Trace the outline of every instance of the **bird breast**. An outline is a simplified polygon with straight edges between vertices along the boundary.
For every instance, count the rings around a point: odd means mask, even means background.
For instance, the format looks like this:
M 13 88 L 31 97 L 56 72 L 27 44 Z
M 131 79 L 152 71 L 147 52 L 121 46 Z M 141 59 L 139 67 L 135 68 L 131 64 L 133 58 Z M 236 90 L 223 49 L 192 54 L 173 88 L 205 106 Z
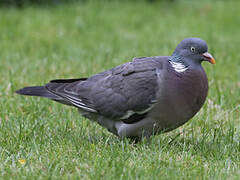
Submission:
M 196 114 L 200 109 L 204 103 L 207 95 L 208 89 L 208 82 L 207 77 L 203 69 L 199 71 L 194 70 L 188 70 L 181 75 L 177 74 L 169 73 L 163 84 L 165 85 L 161 90 L 158 95 L 158 102 L 151 111 L 151 115 L 155 120 L 160 131 L 165 130 L 167 131 L 174 129 L 178 127 L 186 122 Z

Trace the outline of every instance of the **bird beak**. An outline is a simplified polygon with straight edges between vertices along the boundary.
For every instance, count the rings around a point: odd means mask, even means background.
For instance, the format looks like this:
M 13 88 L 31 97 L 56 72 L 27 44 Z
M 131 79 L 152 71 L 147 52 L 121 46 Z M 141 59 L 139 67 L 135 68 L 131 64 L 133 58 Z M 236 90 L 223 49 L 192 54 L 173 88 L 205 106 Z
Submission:
M 202 54 L 205 60 L 210 62 L 212 64 L 216 64 L 216 62 L 212 55 L 210 53 L 206 52 Z

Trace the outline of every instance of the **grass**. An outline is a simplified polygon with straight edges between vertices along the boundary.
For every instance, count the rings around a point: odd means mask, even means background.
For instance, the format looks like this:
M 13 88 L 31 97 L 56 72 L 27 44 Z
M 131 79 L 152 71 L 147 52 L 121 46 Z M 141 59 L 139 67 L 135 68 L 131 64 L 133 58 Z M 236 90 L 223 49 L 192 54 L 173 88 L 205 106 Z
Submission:
M 6 179 L 240 179 L 240 120 L 239 115 L 240 89 L 240 79 L 239 26 L 240 18 L 239 14 L 240 2 L 234 1 L 209 1 L 194 2 L 178 0 L 173 3 L 119 2 L 101 3 L 97 2 L 68 4 L 54 7 L 26 7 L 22 9 L 8 8 L 0 8 L 0 138 L 0 179 Z M 199 113 L 190 121 L 183 126 L 169 133 L 152 137 L 150 141 L 134 145 L 126 139 L 122 141 L 99 126 L 80 116 L 76 109 L 58 104 L 44 99 L 19 96 L 13 93 L 16 89 L 29 85 L 37 85 L 47 83 L 50 79 L 61 78 L 86 77 L 131 60 L 134 56 L 170 55 L 178 43 L 186 37 L 200 37 L 206 40 L 209 46 L 209 52 L 213 54 L 217 61 L 216 67 L 205 62 L 204 67 L 208 75 L 210 88 L 207 101 Z

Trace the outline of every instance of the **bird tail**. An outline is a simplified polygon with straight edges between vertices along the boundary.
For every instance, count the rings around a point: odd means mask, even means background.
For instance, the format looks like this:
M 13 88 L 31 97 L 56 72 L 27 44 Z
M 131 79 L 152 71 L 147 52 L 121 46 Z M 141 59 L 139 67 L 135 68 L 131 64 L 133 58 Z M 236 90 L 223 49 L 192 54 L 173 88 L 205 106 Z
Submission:
M 25 87 L 16 91 L 17 94 L 29 96 L 35 96 L 47 98 L 58 102 L 63 104 L 77 107 L 90 112 L 96 112 L 96 110 L 92 108 L 91 104 L 85 96 L 84 100 L 79 97 L 75 92 L 70 90 L 68 91 L 67 92 L 66 87 L 68 87 L 67 89 L 71 89 L 72 87 L 74 90 L 74 86 L 78 84 L 79 82 L 87 80 L 87 78 L 80 78 L 78 79 L 58 79 L 50 81 L 49 83 L 44 86 L 35 86 Z
M 55 99 L 59 99 L 59 97 L 53 94 L 46 89 L 45 86 L 33 86 L 29 87 L 25 87 L 16 91 L 17 94 L 31 96 L 36 96 L 43 97 L 55 100 Z

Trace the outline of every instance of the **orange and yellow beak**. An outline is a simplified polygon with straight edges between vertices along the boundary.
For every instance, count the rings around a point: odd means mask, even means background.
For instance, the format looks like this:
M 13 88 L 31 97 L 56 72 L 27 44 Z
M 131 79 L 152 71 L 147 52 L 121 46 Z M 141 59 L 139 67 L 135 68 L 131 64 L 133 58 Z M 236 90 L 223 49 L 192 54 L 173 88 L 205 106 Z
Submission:
M 212 55 L 210 53 L 206 52 L 202 54 L 203 56 L 206 60 L 207 61 L 208 61 L 212 64 L 216 64 L 216 62 Z

